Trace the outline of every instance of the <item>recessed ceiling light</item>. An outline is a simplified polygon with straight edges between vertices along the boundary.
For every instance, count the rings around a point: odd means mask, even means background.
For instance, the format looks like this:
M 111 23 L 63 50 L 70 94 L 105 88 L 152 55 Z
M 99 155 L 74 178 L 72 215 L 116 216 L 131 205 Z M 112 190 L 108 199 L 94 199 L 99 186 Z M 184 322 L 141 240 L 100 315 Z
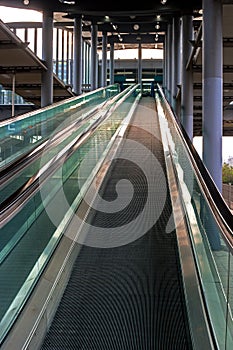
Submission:
M 75 5 L 75 0 L 59 0 L 60 2 L 66 4 L 71 5 Z
M 138 24 L 134 24 L 133 28 L 134 30 L 138 30 L 139 29 L 139 25 Z

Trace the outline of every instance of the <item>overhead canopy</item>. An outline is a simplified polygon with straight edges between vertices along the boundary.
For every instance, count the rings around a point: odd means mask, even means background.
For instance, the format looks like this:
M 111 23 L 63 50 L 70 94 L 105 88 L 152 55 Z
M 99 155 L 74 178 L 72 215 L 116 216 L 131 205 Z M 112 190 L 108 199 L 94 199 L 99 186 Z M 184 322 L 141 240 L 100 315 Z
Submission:
M 39 106 L 41 102 L 41 72 L 47 69 L 44 63 L 28 48 L 28 44 L 21 41 L 12 31 L 9 27 L 0 20 L 0 84 L 6 89 L 12 90 L 13 83 L 13 79 L 15 79 L 15 92 L 19 95 L 23 97 L 26 101 L 34 103 Z M 73 96 L 72 90 L 68 87 L 54 74 L 53 80 L 54 94 L 54 101 Z

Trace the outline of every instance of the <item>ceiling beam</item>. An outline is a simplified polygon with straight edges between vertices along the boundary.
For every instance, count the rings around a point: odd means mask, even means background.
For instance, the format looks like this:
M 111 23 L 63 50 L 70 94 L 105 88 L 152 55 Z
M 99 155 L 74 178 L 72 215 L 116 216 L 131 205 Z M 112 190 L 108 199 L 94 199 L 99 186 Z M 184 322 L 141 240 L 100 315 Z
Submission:
M 223 72 L 226 73 L 232 73 L 233 71 L 233 65 L 223 65 Z M 202 65 L 193 65 L 193 68 L 194 72 L 202 72 Z
M 5 66 L 0 66 L 0 74 L 8 74 L 19 73 L 36 72 L 42 72 L 42 67 L 38 66 L 11 66 L 3 67 Z

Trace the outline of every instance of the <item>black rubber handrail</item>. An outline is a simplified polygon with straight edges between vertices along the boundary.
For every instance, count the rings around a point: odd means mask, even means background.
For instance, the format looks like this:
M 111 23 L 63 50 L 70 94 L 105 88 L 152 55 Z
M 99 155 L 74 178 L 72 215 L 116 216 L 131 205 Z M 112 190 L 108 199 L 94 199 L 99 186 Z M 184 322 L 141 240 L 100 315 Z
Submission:
M 196 175 L 201 185 L 204 194 L 206 198 L 220 228 L 223 236 L 223 238 L 230 250 L 233 254 L 233 216 L 230 210 L 218 189 L 204 164 L 180 121 L 174 112 L 171 108 L 164 94 L 162 89 L 159 84 L 157 84 L 159 93 L 166 108 L 169 113 L 171 119 L 184 144 L 189 155 L 189 157 Z

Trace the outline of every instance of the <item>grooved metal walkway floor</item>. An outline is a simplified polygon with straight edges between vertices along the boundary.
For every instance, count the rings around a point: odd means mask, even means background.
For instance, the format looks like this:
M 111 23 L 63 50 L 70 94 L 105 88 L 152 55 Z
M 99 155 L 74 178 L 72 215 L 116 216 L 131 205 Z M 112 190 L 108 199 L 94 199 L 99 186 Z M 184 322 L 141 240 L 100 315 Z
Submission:
M 128 234 L 127 230 L 121 232 L 125 237 L 126 244 L 120 244 L 116 247 L 104 248 L 97 248 L 84 245 L 76 261 L 69 281 L 53 322 L 40 350 L 82 349 L 89 350 L 154 350 L 169 349 L 173 350 L 192 349 L 191 345 L 180 273 L 180 267 L 174 226 L 171 231 L 173 219 L 170 197 L 167 185 L 165 164 L 154 99 L 147 97 L 143 97 L 134 115 L 133 124 L 129 127 L 126 138 L 118 158 L 112 164 L 109 175 L 103 185 L 102 197 L 110 203 L 117 199 L 116 184 L 121 183 L 121 189 L 124 197 L 130 201 L 125 207 L 115 213 L 111 212 L 96 211 L 92 217 L 92 226 L 112 229 L 124 225 L 128 228 L 131 223 L 133 227 L 128 231 L 135 234 L 127 244 Z M 145 211 L 145 206 L 149 208 L 138 222 L 137 217 Z M 129 179 L 134 188 L 132 196 L 132 186 L 122 179 Z M 130 161 L 129 154 L 133 155 Z

